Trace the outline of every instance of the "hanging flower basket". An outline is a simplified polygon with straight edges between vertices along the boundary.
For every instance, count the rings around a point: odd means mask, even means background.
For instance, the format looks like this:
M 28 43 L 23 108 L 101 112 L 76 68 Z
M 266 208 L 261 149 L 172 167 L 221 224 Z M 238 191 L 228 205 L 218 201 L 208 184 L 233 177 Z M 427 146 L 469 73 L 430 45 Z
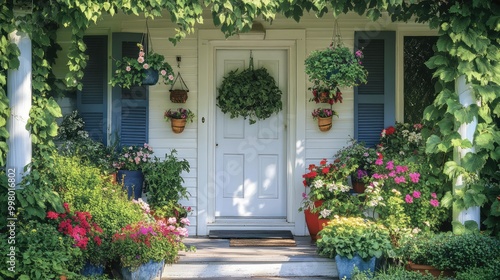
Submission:
M 148 69 L 144 70 L 145 74 L 145 76 L 142 82 L 142 85 L 156 85 L 159 79 L 159 71 L 151 68 Z
M 177 134 L 182 133 L 184 129 L 187 122 L 188 121 L 193 122 L 193 120 L 195 116 L 193 112 L 189 109 L 179 108 L 177 110 L 173 110 L 171 109 L 167 110 L 164 114 L 164 118 L 167 122 L 171 121 L 171 127 L 173 132 Z
M 172 119 L 171 122 L 171 127 L 173 132 L 177 134 L 182 133 L 184 130 L 186 123 L 186 119 Z
M 182 77 L 180 73 L 179 71 L 170 89 L 170 98 L 171 102 L 176 103 L 185 103 L 188 97 L 188 94 L 189 90 Z M 181 89 L 174 89 L 174 85 L 175 86 L 178 79 L 179 79 Z
M 317 120 L 319 129 L 324 132 L 329 131 L 332 127 L 332 120 L 334 115 L 339 116 L 337 114 L 334 110 L 326 108 L 317 108 L 319 109 L 315 109 L 312 113 L 313 119 Z
M 328 117 L 318 117 L 318 126 L 320 130 L 320 131 L 324 132 L 329 131 L 332 127 L 332 116 Z

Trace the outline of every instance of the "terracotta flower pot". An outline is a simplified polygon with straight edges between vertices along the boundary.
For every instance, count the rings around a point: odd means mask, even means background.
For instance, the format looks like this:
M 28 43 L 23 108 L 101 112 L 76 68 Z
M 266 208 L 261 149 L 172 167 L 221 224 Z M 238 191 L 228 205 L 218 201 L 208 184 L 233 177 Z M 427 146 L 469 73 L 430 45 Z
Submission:
M 455 276 L 455 272 L 450 270 L 440 270 L 432 266 L 428 265 L 424 265 L 416 264 L 409 262 L 405 267 L 407 270 L 420 272 L 421 274 L 425 275 L 429 273 L 435 277 L 439 277 L 440 275 L 448 277 L 452 277 Z
M 177 134 L 182 133 L 185 127 L 186 123 L 186 119 L 173 119 L 173 118 L 169 121 L 171 121 L 171 127 L 173 132 Z
M 320 217 L 319 213 L 311 213 L 309 209 L 304 210 L 304 211 L 306 222 L 312 241 L 316 241 L 319 237 L 318 234 L 323 228 L 324 224 L 325 224 L 330 220 L 321 218 Z M 323 201 L 317 201 L 314 203 L 316 208 L 322 205 Z
M 364 192 L 366 188 L 366 187 L 365 183 L 356 181 L 354 181 L 353 180 L 352 185 L 354 192 L 359 193 L 364 193 Z
M 330 130 L 332 127 L 332 120 L 333 116 L 329 116 L 331 117 L 324 117 L 326 118 L 318 117 L 318 126 L 320 130 L 321 131 L 325 132 Z

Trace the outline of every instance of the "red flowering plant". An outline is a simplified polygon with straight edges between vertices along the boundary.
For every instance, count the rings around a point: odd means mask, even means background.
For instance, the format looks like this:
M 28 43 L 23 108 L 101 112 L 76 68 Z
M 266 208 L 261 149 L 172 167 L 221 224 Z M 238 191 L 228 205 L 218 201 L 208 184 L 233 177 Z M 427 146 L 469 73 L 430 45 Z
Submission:
M 140 222 L 128 225 L 113 235 L 111 248 L 114 255 L 119 256 L 122 267 L 128 267 L 134 272 L 140 265 L 150 262 L 148 261 L 159 262 L 164 261 L 167 265 L 175 262 L 178 257 L 178 250 L 190 250 L 183 242 L 183 238 L 188 237 L 188 232 L 186 228 L 176 226 L 176 221 L 172 220 L 167 220 L 167 224 L 163 221 L 145 222 Z
M 418 171 L 418 165 L 410 162 L 398 162 L 391 160 L 379 158 L 375 162 L 371 182 L 372 188 L 367 189 L 368 195 L 380 196 L 380 201 L 376 206 L 375 210 L 386 223 L 389 227 L 406 228 L 416 228 L 419 230 L 436 230 L 445 216 L 446 210 L 440 206 L 439 195 L 432 189 L 432 185 L 426 184 L 425 180 Z
M 342 103 L 343 100 L 342 93 L 338 88 L 336 88 L 329 86 L 324 86 L 320 85 L 317 81 L 313 86 L 308 89 L 312 91 L 313 97 L 310 98 L 309 101 L 313 101 L 317 103 L 327 103 L 331 105 L 335 104 L 336 103 Z
M 335 215 L 344 216 L 357 216 L 361 215 L 361 205 L 360 196 L 351 195 L 350 191 L 351 187 L 348 185 L 347 178 L 349 174 L 335 166 L 333 163 L 328 163 L 327 159 L 323 159 L 318 166 L 314 164 L 309 165 L 308 172 L 303 175 L 304 180 L 303 183 L 306 189 L 303 195 L 303 202 L 298 211 L 302 211 L 308 209 L 313 213 L 319 213 L 322 218 L 330 218 Z M 319 206 L 317 202 L 322 202 Z
M 47 218 L 55 223 L 59 232 L 72 238 L 74 242 L 73 246 L 81 249 L 85 260 L 95 265 L 103 265 L 106 259 L 105 251 L 101 248 L 103 237 L 104 239 L 103 231 L 99 225 L 92 221 L 92 216 L 89 212 L 71 211 L 68 203 L 63 204 L 65 211 L 64 213 L 59 213 L 52 211 L 48 211 L 46 215 Z

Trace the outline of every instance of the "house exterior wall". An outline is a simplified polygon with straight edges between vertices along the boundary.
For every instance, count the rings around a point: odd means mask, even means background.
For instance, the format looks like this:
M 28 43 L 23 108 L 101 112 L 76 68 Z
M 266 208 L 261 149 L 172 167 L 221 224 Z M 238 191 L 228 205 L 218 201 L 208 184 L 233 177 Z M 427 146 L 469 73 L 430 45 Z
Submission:
M 149 87 L 149 144 L 154 148 L 156 156 L 162 157 L 172 149 L 176 149 L 179 157 L 188 160 L 191 168 L 189 173 L 182 174 L 191 197 L 188 201 L 181 201 L 183 205 L 193 207 L 190 234 L 206 234 L 206 228 L 197 222 L 207 223 L 207 201 L 206 192 L 199 192 L 206 180 L 200 180 L 199 176 L 207 176 L 207 171 L 204 165 L 208 159 L 199 157 L 207 147 L 205 137 L 207 133 L 201 121 L 207 105 L 205 95 L 211 90 L 199 87 L 207 75 L 202 69 L 211 69 L 199 64 L 207 62 L 207 57 L 200 57 L 201 35 L 214 30 L 223 42 L 224 37 L 217 27 L 213 26 L 209 17 L 191 34 L 174 46 L 168 39 L 174 35 L 175 27 L 168 19 L 161 18 L 148 21 L 154 51 L 163 54 L 173 68 L 175 73 L 180 72 L 189 89 L 188 98 L 186 104 L 174 104 L 169 99 L 169 86 L 161 84 Z M 334 22 L 332 17 L 326 16 L 322 20 L 310 15 L 302 18 L 300 23 L 287 19 L 278 17 L 272 24 L 261 22 L 268 34 L 265 40 L 295 38 L 297 31 L 304 33 L 304 39 L 295 39 L 300 47 L 296 48 L 298 53 L 295 68 L 300 84 L 296 85 L 296 97 L 292 105 L 296 107 L 296 115 L 289 115 L 293 127 L 295 143 L 290 143 L 290 149 L 294 149 L 296 156 L 293 160 L 295 170 L 289 179 L 292 183 L 296 198 L 289 201 L 290 212 L 296 224 L 295 235 L 307 235 L 303 215 L 297 211 L 301 199 L 302 183 L 301 177 L 309 164 L 317 163 L 324 158 L 331 158 L 336 151 L 347 144 L 350 139 L 354 137 L 354 93 L 352 88 L 343 89 L 343 103 L 333 105 L 333 109 L 339 114 L 339 118 L 334 118 L 333 127 L 328 133 L 320 132 L 310 113 L 320 105 L 308 101 L 312 95 L 307 89 L 310 85 L 303 71 L 303 59 L 313 50 L 326 48 L 332 39 Z M 368 30 L 375 31 L 390 30 L 396 32 L 396 120 L 401 121 L 403 116 L 402 55 L 402 39 L 404 35 L 435 35 L 426 25 L 398 23 L 393 23 L 385 16 L 375 23 L 355 14 L 340 15 L 338 19 L 342 40 L 347 47 L 353 48 L 355 31 Z M 111 53 L 111 35 L 115 32 L 146 32 L 144 17 L 119 15 L 107 17 L 88 30 L 87 35 L 109 35 L 108 53 Z M 194 123 L 188 123 L 183 133 L 175 135 L 163 118 L 165 110 L 182 107 L 192 109 L 197 117 Z M 58 35 L 58 42 L 63 47 L 54 70 L 57 76 L 64 77 L 66 69 L 66 56 L 70 42 L 70 30 L 62 29 Z M 75 105 L 71 98 L 61 99 L 60 103 L 64 113 L 69 113 Z M 182 57 L 179 67 L 177 66 L 176 55 Z M 110 57 L 108 68 L 110 74 L 113 61 Z M 111 100 L 111 85 L 108 89 L 109 102 Z M 236 35 L 226 40 L 239 40 Z

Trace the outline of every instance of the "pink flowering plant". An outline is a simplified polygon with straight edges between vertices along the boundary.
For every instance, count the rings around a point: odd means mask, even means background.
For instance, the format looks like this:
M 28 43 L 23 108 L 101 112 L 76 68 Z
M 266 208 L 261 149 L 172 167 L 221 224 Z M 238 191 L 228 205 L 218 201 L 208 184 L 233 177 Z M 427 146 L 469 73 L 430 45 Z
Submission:
M 372 188 L 365 190 L 369 193 L 378 191 L 382 198 L 375 209 L 382 219 L 394 219 L 387 222 L 397 223 L 400 228 L 417 228 L 421 230 L 435 230 L 440 224 L 445 210 L 440 204 L 438 194 L 426 182 L 417 169 L 419 165 L 409 162 L 399 162 L 380 158 L 375 161 L 371 182 Z
M 101 265 L 106 261 L 105 250 L 101 248 L 104 237 L 103 231 L 99 225 L 92 220 L 92 216 L 89 212 L 71 211 L 68 203 L 63 204 L 65 211 L 64 213 L 59 213 L 52 211 L 47 211 L 46 218 L 52 221 L 57 226 L 57 230 L 63 234 L 72 238 L 74 247 L 78 247 L 82 251 L 84 259 L 95 265 Z
M 138 43 L 137 45 L 139 50 L 137 57 L 133 58 L 128 57 L 124 57 L 120 60 L 116 60 L 116 70 L 114 75 L 110 82 L 112 86 L 118 85 L 124 88 L 129 88 L 134 85 L 141 85 L 146 75 L 146 70 L 151 69 L 158 71 L 160 77 L 163 81 L 164 84 L 172 84 L 174 80 L 173 70 L 169 63 L 166 62 L 163 55 L 151 51 L 146 54 L 142 44 Z
M 140 222 L 128 225 L 123 228 L 118 232 L 113 235 L 111 248 L 114 255 L 119 256 L 122 267 L 129 267 L 133 272 L 141 265 L 150 261 L 159 262 L 165 261 L 166 264 L 172 264 L 177 260 L 179 250 L 190 250 L 183 242 L 183 239 L 189 235 L 186 228 L 176 226 L 177 221 L 173 218 L 167 220 L 167 222 L 162 221 L 146 222 Z
M 115 160 L 112 167 L 123 170 L 141 170 L 153 157 L 153 152 L 154 152 L 152 147 L 146 143 L 141 146 L 124 146 L 121 151 L 117 156 L 116 162 Z
M 316 120 L 319 118 L 324 118 L 333 116 L 337 116 L 338 118 L 338 114 L 333 110 L 328 108 L 318 108 L 313 110 L 312 115 L 313 119 Z

